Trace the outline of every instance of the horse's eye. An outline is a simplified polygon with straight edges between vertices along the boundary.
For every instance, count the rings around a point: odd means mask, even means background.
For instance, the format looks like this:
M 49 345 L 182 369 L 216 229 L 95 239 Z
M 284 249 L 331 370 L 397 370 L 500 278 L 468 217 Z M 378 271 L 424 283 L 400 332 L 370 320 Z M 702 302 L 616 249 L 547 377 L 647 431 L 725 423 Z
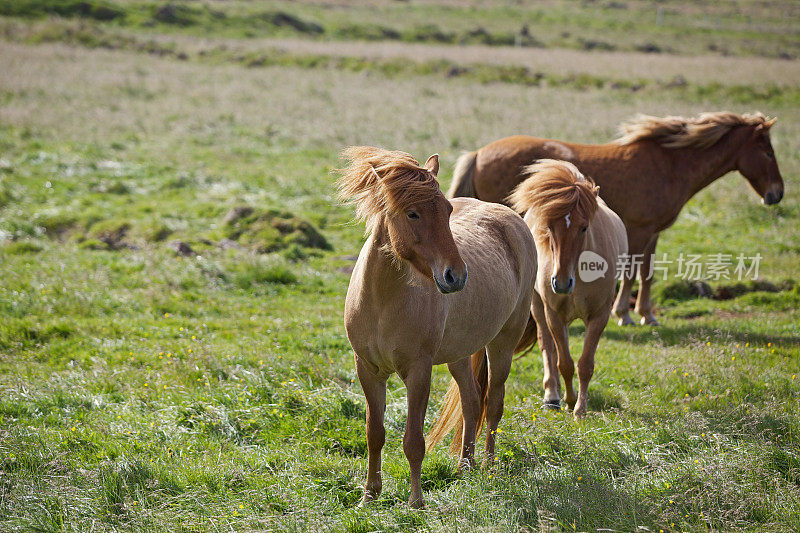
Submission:
M 409 219 L 413 220 L 417 220 L 419 219 L 419 215 L 414 211 L 408 211 L 407 215 Z
M 581 230 L 582 233 L 585 233 L 587 231 L 588 227 L 589 226 L 584 226 Z
M 765 154 L 769 160 L 775 160 L 774 152 L 770 151 L 766 151 Z

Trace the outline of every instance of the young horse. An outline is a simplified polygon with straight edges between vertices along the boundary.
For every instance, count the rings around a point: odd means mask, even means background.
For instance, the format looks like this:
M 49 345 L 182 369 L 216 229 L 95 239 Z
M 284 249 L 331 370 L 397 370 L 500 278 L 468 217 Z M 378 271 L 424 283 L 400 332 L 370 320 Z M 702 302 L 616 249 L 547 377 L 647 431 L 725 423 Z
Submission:
M 486 406 L 489 428 L 496 429 L 503 412 L 504 384 L 509 372 L 513 351 L 526 329 L 536 269 L 535 246 L 523 219 L 506 207 L 470 199 L 458 199 L 450 203 L 440 191 L 436 177 L 439 168 L 437 155 L 431 156 L 422 168 L 409 154 L 368 147 L 350 147 L 342 153 L 350 162 L 339 181 L 340 197 L 356 204 L 357 217 L 366 221 L 369 236 L 360 253 L 350 280 L 344 315 L 346 331 L 355 355 L 356 370 L 367 401 L 368 470 L 363 502 L 376 498 L 381 490 L 381 450 L 385 440 L 384 417 L 387 376 L 397 371 L 407 387 L 408 411 L 403 447 L 411 468 L 411 506 L 422 506 L 421 466 L 425 451 L 423 426 L 430 388 L 432 364 L 446 364 L 459 387 L 465 420 L 460 466 L 472 466 L 477 418 L 482 405 L 470 365 L 469 354 L 488 352 L 489 378 Z M 494 453 L 493 432 L 486 440 L 487 457 Z
M 522 170 L 527 177 L 508 198 L 515 210 L 525 213 L 525 220 L 535 239 L 538 261 L 538 271 L 531 311 L 539 327 L 539 342 L 545 368 L 543 384 L 545 405 L 558 408 L 560 402 L 558 370 L 564 379 L 566 392 L 565 400 L 577 419 L 586 415 L 588 386 L 594 371 L 594 357 L 600 337 L 608 322 L 615 293 L 617 266 L 620 255 L 627 253 L 627 239 L 624 223 L 598 196 L 598 188 L 572 164 L 564 161 L 542 160 Z M 579 389 L 577 399 L 573 388 L 574 365 L 569 350 L 568 326 L 579 317 L 586 327 L 583 351 L 578 363 Z
M 599 339 L 608 321 L 615 292 L 618 256 L 627 252 L 625 228 L 619 217 L 597 196 L 598 188 L 581 174 L 573 164 L 564 161 L 542 160 L 522 170 L 527 179 L 515 189 L 508 201 L 517 211 L 525 213 L 525 221 L 534 237 L 538 262 L 538 270 L 531 310 L 538 326 L 538 339 L 544 362 L 544 402 L 546 407 L 558 408 L 560 404 L 559 370 L 564 378 L 566 389 L 566 401 L 577 419 L 586 415 L 588 385 L 594 370 L 594 356 Z M 427 448 L 432 447 L 452 429 L 462 423 L 456 384 L 452 381 L 445 397 L 442 413 L 431 429 Z M 586 337 L 582 355 L 578 363 L 579 391 L 577 399 L 573 387 L 574 365 L 569 351 L 568 326 L 575 318 L 581 318 L 586 326 Z M 474 354 L 473 366 L 476 377 L 480 378 L 482 354 Z M 457 431 L 450 449 L 455 451 L 461 446 L 460 436 Z M 581 270 L 577 279 L 575 273 L 580 261 Z
M 623 136 L 612 143 L 601 145 L 576 144 L 524 136 L 516 136 L 502 139 L 461 157 L 456 165 L 450 197 L 471 196 L 487 201 L 504 203 L 508 195 L 524 178 L 519 170 L 537 159 L 550 158 L 571 161 L 594 180 L 602 189 L 604 199 L 626 224 L 630 255 L 640 258 L 640 286 L 635 311 L 642 316 L 642 324 L 657 325 L 650 300 L 650 288 L 652 281 L 652 261 L 659 233 L 673 224 L 685 203 L 698 192 L 733 169 L 741 172 L 767 205 L 778 203 L 783 196 L 784 186 L 770 141 L 769 131 L 776 119 L 768 119 L 760 113 L 739 115 L 724 112 L 702 114 L 695 118 L 641 116 L 622 126 Z M 621 324 L 633 324 L 629 314 L 629 298 L 637 267 L 635 260 L 626 271 L 614 308 Z

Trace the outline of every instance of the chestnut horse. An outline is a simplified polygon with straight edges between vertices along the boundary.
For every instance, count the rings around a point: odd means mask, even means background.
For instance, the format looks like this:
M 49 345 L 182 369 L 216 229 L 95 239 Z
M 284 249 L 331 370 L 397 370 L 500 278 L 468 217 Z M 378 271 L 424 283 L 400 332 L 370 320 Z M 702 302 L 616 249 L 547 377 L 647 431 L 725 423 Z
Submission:
M 586 415 L 588 385 L 594 370 L 594 356 L 600 336 L 608 322 L 616 286 L 616 269 L 619 256 L 628 250 L 624 223 L 597 195 L 598 189 L 591 180 L 585 178 L 573 164 L 564 161 L 542 160 L 523 169 L 524 180 L 507 199 L 514 209 L 525 214 L 524 219 L 534 237 L 538 261 L 538 270 L 531 310 L 538 326 L 538 339 L 543 358 L 544 376 L 544 403 L 546 407 L 558 408 L 560 404 L 559 370 L 565 380 L 566 402 L 578 419 Z M 432 447 L 452 428 L 462 424 L 456 384 L 452 381 L 445 397 L 442 414 L 431 429 L 428 446 Z M 586 336 L 581 357 L 578 362 L 579 390 L 577 398 L 573 389 L 574 364 L 569 351 L 568 325 L 577 318 L 581 318 L 586 326 Z M 457 431 L 450 449 L 456 451 L 460 446 L 460 436 Z M 589 269 L 604 263 L 605 269 Z M 473 366 L 478 370 L 479 366 L 473 359 Z
M 637 265 L 640 273 L 640 286 L 635 311 L 642 316 L 641 323 L 657 325 L 650 299 L 653 257 L 659 233 L 673 224 L 686 202 L 698 192 L 726 173 L 736 170 L 740 171 L 767 205 L 778 203 L 783 197 L 784 185 L 770 141 L 769 130 L 775 121 L 759 113 L 739 115 L 727 112 L 703 113 L 696 118 L 640 116 L 622 126 L 622 136 L 609 144 L 597 145 L 577 144 L 525 136 L 513 136 L 496 141 L 474 152 L 465 154 L 458 160 L 450 193 L 450 197 L 469 196 L 492 202 L 506 203 L 507 195 L 525 178 L 520 169 L 539 159 L 550 158 L 570 161 L 593 178 L 603 191 L 603 198 L 625 223 L 630 254 L 634 258 L 625 274 L 613 309 L 622 324 L 633 324 L 629 311 L 629 301 Z
M 422 506 L 421 467 L 425 451 L 423 425 L 430 391 L 432 364 L 446 364 L 459 387 L 465 420 L 460 466 L 472 467 L 478 414 L 485 408 L 489 427 L 495 431 L 502 415 L 505 383 L 512 363 L 512 353 L 526 331 L 536 269 L 535 245 L 525 222 L 509 208 L 472 199 L 447 200 L 437 184 L 438 155 L 431 156 L 422 168 L 409 154 L 369 147 L 350 147 L 342 153 L 350 163 L 339 181 L 340 197 L 355 204 L 357 216 L 366 222 L 368 237 L 358 257 L 347 293 L 344 316 L 347 335 L 354 351 L 357 374 L 367 401 L 366 425 L 368 453 L 368 468 L 363 503 L 376 498 L 381 490 L 381 450 L 385 440 L 384 420 L 386 379 L 396 371 L 407 387 L 408 409 L 403 448 L 410 466 L 411 486 L 409 505 Z M 475 352 L 488 353 L 488 389 L 479 394 L 468 357 Z M 486 457 L 494 454 L 494 432 L 486 438 Z

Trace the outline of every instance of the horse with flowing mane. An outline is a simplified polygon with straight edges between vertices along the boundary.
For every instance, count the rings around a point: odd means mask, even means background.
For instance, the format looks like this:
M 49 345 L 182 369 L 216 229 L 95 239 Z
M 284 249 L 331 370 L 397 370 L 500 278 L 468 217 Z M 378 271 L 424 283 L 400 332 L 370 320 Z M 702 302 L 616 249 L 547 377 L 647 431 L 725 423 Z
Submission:
M 507 199 L 513 208 L 521 213 L 535 240 L 538 266 L 531 310 L 536 322 L 544 370 L 544 406 L 559 409 L 561 396 L 559 371 L 564 379 L 566 394 L 565 400 L 577 419 L 586 415 L 588 386 L 594 370 L 594 357 L 600 337 L 608 321 L 615 293 L 618 258 L 627 251 L 627 239 L 623 222 L 598 196 L 598 188 L 571 163 L 553 160 L 542 160 L 523 169 L 524 180 Z M 428 448 L 432 447 L 452 429 L 463 424 L 460 414 L 458 388 L 452 381 L 445 397 L 442 413 L 429 431 Z M 576 397 L 572 383 L 575 371 L 569 349 L 568 326 L 578 317 L 587 325 L 583 351 L 578 363 L 579 390 Z M 461 445 L 460 434 L 457 430 L 450 449 L 456 451 Z M 473 367 L 478 376 L 480 354 L 474 354 Z
M 626 271 L 613 309 L 621 324 L 633 324 L 629 311 L 629 298 L 638 265 L 640 284 L 635 310 L 642 318 L 641 323 L 657 325 L 650 299 L 653 258 L 659 233 L 672 225 L 689 199 L 723 175 L 738 169 L 767 205 L 779 203 L 784 193 L 784 185 L 770 140 L 770 129 L 775 121 L 759 113 L 740 115 L 728 112 L 713 112 L 690 118 L 673 116 L 662 118 L 640 115 L 621 126 L 621 136 L 611 143 L 599 145 L 578 144 L 526 136 L 513 136 L 496 141 L 476 151 L 462 155 L 457 162 L 449 197 L 469 196 L 492 202 L 507 203 L 508 194 L 526 177 L 521 170 L 538 159 L 558 159 L 572 162 L 601 187 L 603 198 L 624 222 L 627 231 L 629 252 L 635 259 Z
M 459 468 L 473 465 L 477 418 L 485 413 L 489 429 L 484 462 L 494 454 L 494 434 L 503 412 L 504 388 L 516 346 L 531 337 L 530 304 L 536 272 L 536 249 L 526 224 L 515 212 L 505 206 L 468 199 L 447 200 L 437 184 L 438 156 L 433 154 L 422 167 L 410 154 L 370 147 L 350 147 L 342 153 L 350 163 L 339 181 L 340 197 L 355 204 L 357 217 L 366 222 L 368 236 L 355 265 L 346 297 L 344 318 L 347 335 L 354 351 L 356 370 L 367 401 L 366 423 L 368 454 L 368 468 L 363 503 L 376 498 L 382 489 L 381 452 L 385 440 L 384 417 L 387 377 L 397 372 L 407 387 L 408 409 L 403 448 L 410 466 L 411 484 L 410 505 L 422 506 L 421 467 L 425 451 L 423 427 L 430 389 L 432 364 L 446 364 L 459 388 L 464 420 Z M 470 365 L 470 354 L 487 354 L 488 380 L 479 390 Z

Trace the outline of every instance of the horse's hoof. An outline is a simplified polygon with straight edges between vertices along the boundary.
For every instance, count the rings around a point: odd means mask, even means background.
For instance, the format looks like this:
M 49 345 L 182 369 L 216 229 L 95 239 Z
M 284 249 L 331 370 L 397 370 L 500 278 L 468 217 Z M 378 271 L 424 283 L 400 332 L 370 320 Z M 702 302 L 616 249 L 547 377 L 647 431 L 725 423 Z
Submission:
M 621 326 L 627 326 L 636 324 L 634 322 L 628 314 L 626 314 L 619 318 L 618 325 Z
M 465 474 L 475 469 L 474 459 L 467 459 L 461 458 L 458 463 L 457 472 L 460 476 L 461 475 Z
M 643 316 L 640 321 L 641 326 L 642 325 L 646 325 L 656 327 L 660 326 L 660 325 L 657 319 L 652 315 L 648 316 Z
M 366 506 L 372 502 L 378 499 L 381 492 L 382 486 L 378 485 L 371 488 L 365 488 L 361 501 L 358 505 L 359 508 Z
M 544 400 L 542 406 L 542 411 L 559 411 L 561 407 L 560 404 L 560 400 L 556 399 L 552 399 L 550 400 Z
M 410 498 L 408 504 L 411 508 L 416 509 L 424 509 L 425 505 L 423 499 L 421 498 L 413 499 L 415 498 Z
M 364 508 L 368 506 L 373 500 L 372 499 L 362 498 L 360 502 L 358 503 L 357 508 Z

